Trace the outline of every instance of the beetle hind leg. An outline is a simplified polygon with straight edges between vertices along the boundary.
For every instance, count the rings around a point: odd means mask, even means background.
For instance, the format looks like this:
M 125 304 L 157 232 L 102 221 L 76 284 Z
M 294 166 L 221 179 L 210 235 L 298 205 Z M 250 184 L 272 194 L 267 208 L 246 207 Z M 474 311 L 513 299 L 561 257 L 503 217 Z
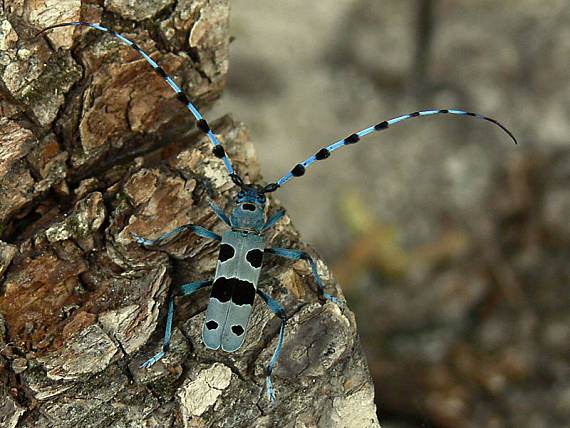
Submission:
M 262 291 L 258 289 L 257 293 L 264 301 L 274 313 L 278 317 L 281 319 L 280 333 L 278 343 L 271 360 L 267 368 L 266 385 L 267 383 L 267 392 L 272 404 L 275 404 L 275 400 L 272 382 L 271 381 L 271 375 L 276 361 L 279 355 L 282 345 L 286 320 L 286 314 L 282 307 L 271 297 Z
M 209 280 L 207 281 L 202 281 L 185 284 L 179 287 L 179 291 L 170 295 L 168 310 L 166 327 L 162 350 L 155 355 L 140 366 L 141 369 L 147 368 L 151 366 L 163 356 L 168 349 L 170 341 L 171 332 L 174 307 L 174 298 L 178 296 L 183 296 L 191 294 L 200 289 L 210 286 L 213 281 Z
M 331 295 L 324 292 L 324 287 L 316 269 L 316 265 L 313 260 L 308 253 L 298 250 L 293 249 L 275 248 L 266 248 L 265 252 L 296 260 L 306 260 L 310 265 L 318 285 L 319 290 L 322 294 L 324 298 L 330 300 L 340 306 L 342 306 L 339 300 L 335 297 Z

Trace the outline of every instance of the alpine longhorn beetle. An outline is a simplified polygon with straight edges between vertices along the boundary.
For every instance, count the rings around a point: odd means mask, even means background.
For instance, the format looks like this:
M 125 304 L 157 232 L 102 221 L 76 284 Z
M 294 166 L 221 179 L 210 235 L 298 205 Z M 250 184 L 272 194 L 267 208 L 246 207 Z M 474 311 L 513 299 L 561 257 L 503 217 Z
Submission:
M 231 228 L 221 236 L 200 226 L 192 224 L 184 225 L 153 240 L 149 240 L 134 234 L 137 242 L 146 245 L 156 245 L 183 230 L 187 230 L 199 236 L 220 241 L 220 249 L 214 279 L 184 284 L 178 293 L 172 293 L 169 302 L 166 326 L 162 350 L 143 364 L 141 368 L 150 367 L 164 355 L 169 346 L 174 308 L 174 297 L 188 295 L 208 286 L 212 287 L 202 334 L 203 343 L 212 350 L 222 349 L 227 352 L 233 352 L 240 348 L 244 341 L 250 316 L 252 311 L 256 292 L 281 321 L 278 344 L 267 368 L 266 384 L 269 398 L 274 404 L 274 394 L 270 376 L 281 349 L 286 321 L 285 311 L 276 301 L 257 287 L 264 254 L 272 254 L 296 260 L 302 259 L 309 263 L 323 297 L 339 304 L 335 297 L 325 293 L 313 259 L 305 252 L 293 249 L 275 248 L 266 248 L 263 234 L 283 217 L 285 211 L 280 211 L 268 219 L 265 214 L 266 194 L 275 191 L 292 178 L 302 176 L 308 166 L 317 161 L 327 159 L 334 150 L 359 142 L 360 138 L 376 131 L 381 131 L 398 122 L 415 117 L 442 114 L 470 116 L 489 121 L 501 128 L 517 144 L 516 138 L 505 126 L 490 117 L 457 109 L 439 109 L 418 111 L 393 118 L 368 127 L 321 149 L 306 160 L 296 165 L 276 182 L 263 186 L 245 183 L 233 169 L 223 147 L 217 139 L 206 121 L 184 93 L 158 64 L 133 42 L 112 30 L 96 24 L 81 22 L 71 22 L 54 25 L 44 29 L 38 35 L 56 28 L 68 26 L 87 26 L 110 34 L 133 48 L 152 66 L 155 71 L 176 93 L 176 98 L 195 116 L 197 128 L 208 136 L 213 145 L 212 153 L 222 160 L 233 183 L 240 189 L 235 200 L 235 205 L 229 218 L 217 204 L 209 200 L 212 211 Z

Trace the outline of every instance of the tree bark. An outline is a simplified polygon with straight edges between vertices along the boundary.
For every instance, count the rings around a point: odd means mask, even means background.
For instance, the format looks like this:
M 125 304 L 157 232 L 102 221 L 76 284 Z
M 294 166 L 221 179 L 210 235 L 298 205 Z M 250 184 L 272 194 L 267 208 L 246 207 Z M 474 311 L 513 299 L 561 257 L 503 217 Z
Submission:
M 283 306 L 288 316 L 283 349 L 273 374 L 277 405 L 272 406 L 266 395 L 265 373 L 278 339 L 279 321 L 263 303 L 256 302 L 244 346 L 232 354 L 205 349 L 200 336 L 208 298 L 207 291 L 177 299 L 171 346 L 164 358 L 147 370 L 138 367 L 161 348 L 169 287 L 213 277 L 218 244 L 187 234 L 159 249 L 144 248 L 134 240 L 132 232 L 151 239 L 186 223 L 198 224 L 221 234 L 227 227 L 211 212 L 206 199 L 209 194 L 228 213 L 236 192 L 222 162 L 211 153 L 211 144 L 195 127 L 191 115 L 175 98 L 174 93 L 137 52 L 110 35 L 87 27 L 64 27 L 34 38 L 41 29 L 53 24 L 80 20 L 104 25 L 134 41 L 171 75 L 201 110 L 221 95 L 227 70 L 229 0 L 195 1 L 104 1 L 105 7 L 87 1 L 45 2 L 5 1 L 1 25 L 0 142 L 0 377 L 0 425 L 8 427 L 239 426 L 378 426 L 368 369 L 358 341 L 355 320 L 325 264 L 314 256 L 328 292 L 340 298 L 342 306 L 322 300 L 308 264 L 266 257 L 259 286 Z M 262 183 L 253 148 L 245 127 L 226 116 L 210 124 L 245 182 Z M 286 216 L 265 235 L 270 246 L 307 249 Z M 278 202 L 269 196 L 270 214 L 281 208 Z

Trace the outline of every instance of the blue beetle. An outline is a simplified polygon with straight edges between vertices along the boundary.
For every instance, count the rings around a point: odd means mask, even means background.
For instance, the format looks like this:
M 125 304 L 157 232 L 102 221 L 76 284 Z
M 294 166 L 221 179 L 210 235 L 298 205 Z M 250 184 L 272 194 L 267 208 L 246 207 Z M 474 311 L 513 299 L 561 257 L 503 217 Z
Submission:
M 231 228 L 221 236 L 200 226 L 190 224 L 182 226 L 161 236 L 154 241 L 143 238 L 135 234 L 135 239 L 143 245 L 157 245 L 169 237 L 183 230 L 189 230 L 199 236 L 220 241 L 220 250 L 214 280 L 200 281 L 179 286 L 179 293 L 173 293 L 170 298 L 164 340 L 162 350 L 140 367 L 148 368 L 163 356 L 169 346 L 174 308 L 174 296 L 187 295 L 205 287 L 212 286 L 202 337 L 205 345 L 212 350 L 222 349 L 227 352 L 234 352 L 243 344 L 256 293 L 265 301 L 274 314 L 281 319 L 280 333 L 278 343 L 267 369 L 267 393 L 274 403 L 274 394 L 270 376 L 282 345 L 286 318 L 285 311 L 277 302 L 257 287 L 264 254 L 272 254 L 292 259 L 306 260 L 310 265 L 320 291 L 324 297 L 338 304 L 338 299 L 323 292 L 323 285 L 313 260 L 307 253 L 295 249 L 266 248 L 263 233 L 284 216 L 284 210 L 267 219 L 265 214 L 266 198 L 265 194 L 276 190 L 292 178 L 304 175 L 306 168 L 315 162 L 329 158 L 332 151 L 359 142 L 362 137 L 377 131 L 382 131 L 394 124 L 415 117 L 444 114 L 475 117 L 495 124 L 510 136 L 516 144 L 517 140 L 507 128 L 494 119 L 475 113 L 454 109 L 423 110 L 399 116 L 365 128 L 321 149 L 306 160 L 296 165 L 278 181 L 262 187 L 246 184 L 234 171 L 223 147 L 217 139 L 206 121 L 184 93 L 158 64 L 133 42 L 112 30 L 97 24 L 80 22 L 72 22 L 54 25 L 41 31 L 38 35 L 55 28 L 69 26 L 85 26 L 111 34 L 133 48 L 152 66 L 155 71 L 176 93 L 176 97 L 194 116 L 197 128 L 208 136 L 213 145 L 212 153 L 223 161 L 234 184 L 240 188 L 230 218 L 211 200 L 210 205 L 217 216 Z
M 265 214 L 266 198 L 265 193 L 275 190 L 275 184 L 259 187 L 245 184 L 237 174 L 231 174 L 232 181 L 240 187 L 233 210 L 229 218 L 216 203 L 209 201 L 211 207 L 218 217 L 231 228 L 221 236 L 200 226 L 191 224 L 184 225 L 153 240 L 148 240 L 135 234 L 136 241 L 145 245 L 157 245 L 168 238 L 184 230 L 189 230 L 199 236 L 220 241 L 220 248 L 214 280 L 196 282 L 182 285 L 179 293 L 170 296 L 165 335 L 162 350 L 143 364 L 140 368 L 148 368 L 164 355 L 169 345 L 174 307 L 174 298 L 179 295 L 187 295 L 211 285 L 212 287 L 202 333 L 203 343 L 212 350 L 222 349 L 227 352 L 235 352 L 244 342 L 256 292 L 266 302 L 269 307 L 281 320 L 281 325 L 278 343 L 268 367 L 266 381 L 269 398 L 274 402 L 273 389 L 270 376 L 282 346 L 286 317 L 285 311 L 276 301 L 257 287 L 264 254 L 272 254 L 289 258 L 307 260 L 310 264 L 320 290 L 324 297 L 338 304 L 338 300 L 333 296 L 325 293 L 313 259 L 305 252 L 293 249 L 275 248 L 266 248 L 263 233 L 283 217 L 285 211 L 280 211 L 268 219 Z

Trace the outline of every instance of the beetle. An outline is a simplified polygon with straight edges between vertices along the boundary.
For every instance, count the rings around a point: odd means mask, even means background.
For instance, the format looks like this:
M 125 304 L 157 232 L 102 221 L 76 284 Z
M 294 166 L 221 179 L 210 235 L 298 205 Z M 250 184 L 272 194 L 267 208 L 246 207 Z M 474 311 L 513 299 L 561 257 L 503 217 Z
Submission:
M 479 114 L 456 109 L 439 109 L 418 111 L 395 117 L 363 129 L 321 149 L 304 161 L 295 165 L 291 170 L 276 182 L 263 186 L 248 184 L 234 171 L 222 145 L 218 141 L 207 122 L 185 94 L 159 65 L 132 41 L 112 30 L 97 24 L 82 22 L 72 22 L 53 25 L 41 31 L 38 35 L 56 28 L 68 26 L 85 26 L 111 34 L 133 48 L 152 66 L 155 71 L 176 93 L 176 97 L 194 116 L 197 128 L 208 136 L 213 145 L 212 153 L 223 162 L 232 181 L 239 189 L 235 201 L 235 205 L 229 218 L 214 201 L 209 201 L 212 211 L 231 228 L 221 236 L 198 225 L 190 224 L 184 225 L 153 240 L 148 240 L 134 233 L 135 241 L 148 246 L 159 245 L 168 238 L 184 230 L 188 230 L 198 236 L 220 241 L 220 249 L 214 279 L 183 284 L 176 293 L 171 293 L 168 305 L 168 313 L 162 350 L 143 364 L 141 368 L 149 368 L 164 355 L 170 342 L 175 296 L 188 295 L 207 287 L 212 287 L 202 334 L 203 344 L 210 349 L 233 352 L 239 349 L 244 341 L 250 316 L 252 312 L 255 295 L 259 295 L 281 322 L 278 344 L 267 368 L 266 382 L 269 399 L 274 403 L 274 392 L 270 376 L 282 346 L 287 316 L 282 307 L 271 297 L 257 288 L 258 281 L 264 255 L 271 254 L 297 260 L 304 260 L 309 263 L 323 297 L 340 305 L 335 297 L 326 293 L 312 257 L 304 251 L 281 248 L 266 248 L 263 234 L 283 217 L 285 211 L 280 211 L 268 219 L 265 213 L 267 199 L 266 194 L 275 191 L 292 178 L 304 175 L 306 168 L 315 162 L 328 159 L 333 151 L 359 142 L 361 138 L 374 132 L 387 129 L 392 125 L 414 117 L 444 114 L 475 117 L 493 123 L 507 133 L 516 144 L 516 138 L 508 129 L 495 119 Z

